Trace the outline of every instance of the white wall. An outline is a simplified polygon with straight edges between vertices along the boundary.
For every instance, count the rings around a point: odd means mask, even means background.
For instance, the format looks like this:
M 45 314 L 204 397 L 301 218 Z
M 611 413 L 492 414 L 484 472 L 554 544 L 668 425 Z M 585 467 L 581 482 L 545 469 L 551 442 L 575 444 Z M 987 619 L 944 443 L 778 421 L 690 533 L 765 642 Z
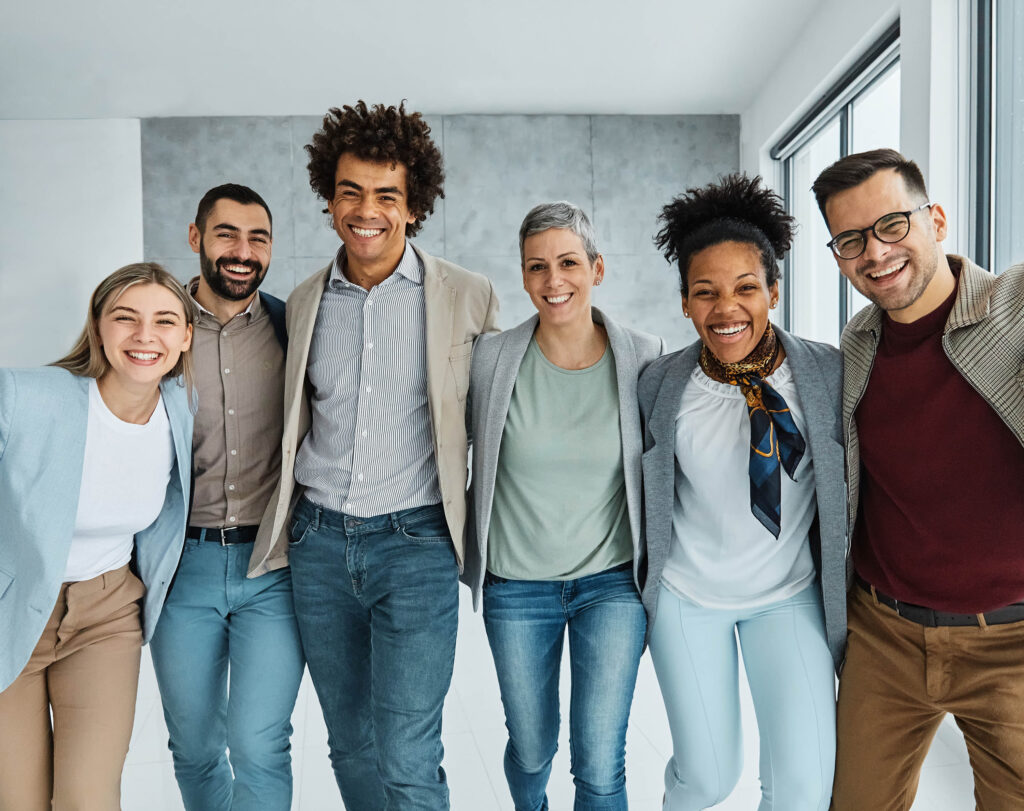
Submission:
M 120 266 L 143 259 L 140 127 L 138 120 L 32 120 L 0 121 L 0 299 L 4 305 L 0 328 L 0 366 L 28 366 L 52 362 L 68 350 L 84 324 L 89 295 L 99 281 Z

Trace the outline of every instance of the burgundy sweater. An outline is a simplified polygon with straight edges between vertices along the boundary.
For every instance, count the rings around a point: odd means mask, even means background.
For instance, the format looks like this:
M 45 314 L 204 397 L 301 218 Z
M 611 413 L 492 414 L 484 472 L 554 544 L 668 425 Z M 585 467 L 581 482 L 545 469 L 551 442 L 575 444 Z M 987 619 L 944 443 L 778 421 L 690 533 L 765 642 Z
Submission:
M 902 601 L 956 613 L 979 613 L 1024 600 L 1024 450 L 1012 431 L 954 367 L 942 349 L 942 332 L 957 296 L 955 291 L 939 308 L 911 324 L 900 324 L 885 315 L 880 342 L 865 394 L 855 412 L 862 463 L 860 509 L 851 552 L 857 572 L 880 591 Z

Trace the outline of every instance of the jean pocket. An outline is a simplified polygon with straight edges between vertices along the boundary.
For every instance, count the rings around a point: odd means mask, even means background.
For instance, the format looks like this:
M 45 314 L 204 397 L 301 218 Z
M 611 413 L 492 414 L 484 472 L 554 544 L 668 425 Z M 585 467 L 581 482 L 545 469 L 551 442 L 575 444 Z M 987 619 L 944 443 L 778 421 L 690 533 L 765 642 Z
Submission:
M 312 519 L 306 516 L 299 515 L 292 518 L 289 526 L 288 535 L 288 547 L 291 549 L 303 544 L 310 533 L 312 524 Z
M 403 524 L 400 528 L 401 533 L 406 539 L 418 543 L 451 543 L 451 536 L 443 514 L 410 524 Z

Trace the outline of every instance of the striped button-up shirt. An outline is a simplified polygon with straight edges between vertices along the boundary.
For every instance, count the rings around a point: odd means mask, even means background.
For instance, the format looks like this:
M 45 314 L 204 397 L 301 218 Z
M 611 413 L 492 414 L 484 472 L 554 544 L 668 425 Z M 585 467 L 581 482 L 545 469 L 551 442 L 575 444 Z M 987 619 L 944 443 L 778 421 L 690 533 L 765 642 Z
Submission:
M 425 334 L 426 322 L 422 262 L 408 243 L 396 271 L 368 291 L 344 278 L 344 245 L 337 254 L 320 302 L 307 365 L 312 425 L 296 456 L 295 480 L 306 487 L 306 497 L 325 507 L 363 518 L 441 502 L 428 403 Z

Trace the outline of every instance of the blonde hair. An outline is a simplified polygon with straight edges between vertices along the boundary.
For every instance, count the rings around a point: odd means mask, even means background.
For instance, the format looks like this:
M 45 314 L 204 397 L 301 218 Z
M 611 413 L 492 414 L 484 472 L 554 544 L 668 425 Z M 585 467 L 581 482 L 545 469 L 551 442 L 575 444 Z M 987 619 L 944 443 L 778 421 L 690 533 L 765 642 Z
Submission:
M 186 325 L 194 325 L 194 307 L 183 285 L 161 266 L 155 263 L 132 263 L 116 270 L 99 284 L 91 296 L 85 325 L 80 336 L 68 354 L 49 365 L 63 368 L 75 375 L 96 378 L 102 377 L 110 368 L 99 337 L 99 322 L 107 305 L 112 304 L 130 287 L 140 284 L 157 284 L 171 291 L 182 304 Z M 182 352 L 175 366 L 165 375 L 163 379 L 183 377 L 185 386 L 190 393 L 194 390 L 194 368 L 190 349 Z

